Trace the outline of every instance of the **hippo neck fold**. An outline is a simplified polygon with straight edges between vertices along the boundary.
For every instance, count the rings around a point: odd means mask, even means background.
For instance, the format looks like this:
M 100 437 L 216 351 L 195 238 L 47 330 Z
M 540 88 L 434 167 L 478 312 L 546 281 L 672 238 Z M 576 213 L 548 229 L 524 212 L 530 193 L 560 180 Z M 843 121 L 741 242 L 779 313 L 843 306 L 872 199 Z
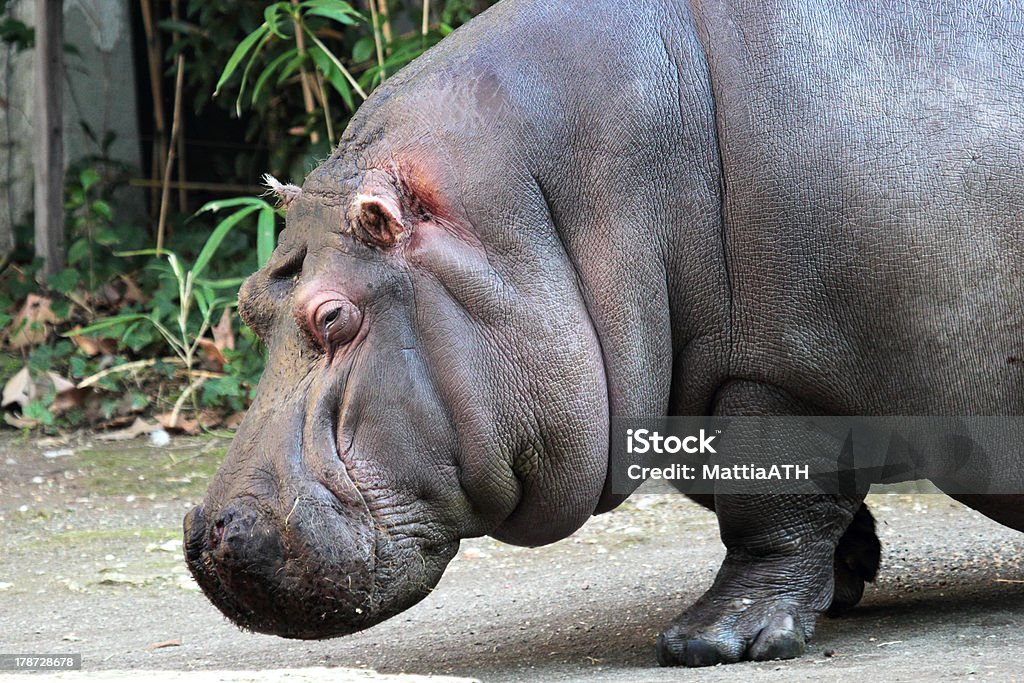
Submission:
M 533 90 L 551 94 L 544 126 L 533 127 L 534 144 L 547 152 L 533 158 L 537 165 L 533 171 L 555 230 L 573 267 L 603 353 L 610 418 L 706 413 L 715 389 L 724 377 L 728 334 L 729 295 L 722 240 L 721 181 L 714 102 L 707 58 L 694 20 L 687 15 L 669 18 L 657 16 L 623 25 L 613 19 L 609 31 L 587 29 L 587 44 L 609 56 L 610 63 L 591 69 L 586 56 L 570 50 L 578 64 L 562 65 L 582 77 L 566 79 L 559 73 L 546 73 Z M 606 512 L 621 503 L 631 491 L 612 491 L 610 465 L 595 513 Z M 615 73 L 622 90 L 598 88 L 605 72 Z M 664 52 L 641 48 L 660 40 Z M 601 92 L 609 100 L 594 103 L 593 92 Z M 622 42 L 601 47 L 623 32 Z M 645 11 L 654 15 L 665 8 L 649 7 Z M 551 34 L 540 40 L 568 40 Z

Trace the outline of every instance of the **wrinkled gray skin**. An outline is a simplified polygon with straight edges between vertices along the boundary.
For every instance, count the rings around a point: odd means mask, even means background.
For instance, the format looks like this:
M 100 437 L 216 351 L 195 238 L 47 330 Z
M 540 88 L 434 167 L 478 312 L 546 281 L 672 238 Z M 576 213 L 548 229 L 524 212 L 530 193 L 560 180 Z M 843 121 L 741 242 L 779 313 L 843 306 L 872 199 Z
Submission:
M 240 295 L 240 311 L 269 347 L 269 363 L 254 402 L 207 497 L 186 519 L 186 553 L 191 570 L 214 603 L 242 627 L 289 637 L 324 638 L 357 631 L 403 610 L 429 593 L 463 538 L 483 534 L 526 546 L 553 542 L 622 500 L 606 487 L 610 417 L 679 414 L 1023 414 L 1024 390 L 1022 305 L 1024 266 L 1024 19 L 1021 8 L 992 2 L 655 2 L 504 0 L 387 82 L 360 109 L 335 153 L 306 179 L 271 262 L 248 280 Z M 857 498 L 718 495 L 700 500 L 716 509 L 728 555 L 711 590 L 661 634 L 658 661 L 689 665 L 795 656 L 803 650 L 820 611 L 852 605 L 877 568 L 878 548 L 870 515 Z M 1020 496 L 967 498 L 977 510 L 1024 529 Z

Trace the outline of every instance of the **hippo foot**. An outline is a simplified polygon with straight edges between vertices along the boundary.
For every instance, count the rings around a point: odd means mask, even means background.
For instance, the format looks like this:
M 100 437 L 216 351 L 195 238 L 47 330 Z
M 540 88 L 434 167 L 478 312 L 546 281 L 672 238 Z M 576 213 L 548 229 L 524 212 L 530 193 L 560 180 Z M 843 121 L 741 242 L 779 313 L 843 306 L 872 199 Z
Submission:
M 657 658 L 661 666 L 709 666 L 746 660 L 760 661 L 798 657 L 805 652 L 807 643 L 814 631 L 816 618 L 830 602 L 832 580 L 831 553 L 819 544 L 807 544 L 815 552 L 756 557 L 744 552 L 729 551 L 712 587 L 662 633 L 657 642 Z
M 659 636 L 656 647 L 658 663 L 662 666 L 679 666 L 698 667 L 748 660 L 757 661 L 794 658 L 804 653 L 807 641 L 814 631 L 815 611 L 801 608 L 795 604 L 782 601 L 741 599 L 727 600 L 711 596 L 710 590 Z
M 828 616 L 838 616 L 858 603 L 863 595 L 866 582 L 873 582 L 877 575 L 881 557 L 881 546 L 876 534 L 875 520 L 865 504 L 861 504 L 845 533 L 838 542 L 835 553 L 834 572 L 834 591 L 832 601 L 827 611 Z

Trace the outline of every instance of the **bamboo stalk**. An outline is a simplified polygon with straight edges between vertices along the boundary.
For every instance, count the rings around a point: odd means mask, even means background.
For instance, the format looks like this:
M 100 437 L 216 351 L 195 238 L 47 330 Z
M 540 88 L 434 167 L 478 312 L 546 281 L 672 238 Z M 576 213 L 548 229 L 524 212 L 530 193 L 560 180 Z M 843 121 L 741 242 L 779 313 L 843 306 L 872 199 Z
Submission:
M 325 84 L 325 80 L 321 74 L 317 71 L 316 76 L 321 104 L 324 114 L 329 144 L 333 148 L 335 143 L 334 134 L 327 94 Z
M 423 13 L 422 22 L 421 35 L 425 37 L 428 33 L 429 29 L 429 0 L 423 0 Z
M 156 245 L 157 250 L 163 250 L 166 227 L 166 223 L 169 206 L 170 178 L 175 155 L 175 146 L 181 118 L 181 105 L 184 71 L 184 55 L 179 53 L 177 60 L 177 67 L 171 136 L 168 147 L 164 170 L 162 186 L 159 218 Z
M 166 142 L 166 120 L 163 108 L 162 76 L 160 71 L 161 59 L 159 37 L 155 30 L 151 0 L 140 0 L 140 4 L 146 39 L 147 58 L 152 100 L 155 131 L 152 149 L 152 156 L 151 175 L 155 178 L 159 176 L 161 168 L 165 165 L 164 154 Z M 150 196 L 150 211 L 151 218 L 158 209 L 159 193 L 155 188 Z
M 384 64 L 384 55 L 381 37 L 377 7 L 375 0 L 368 0 L 371 14 L 371 20 L 377 60 L 381 83 L 387 76 Z
M 298 19 L 293 19 L 296 43 L 296 47 L 300 56 L 304 59 L 300 63 L 300 79 L 302 88 L 304 107 L 307 114 L 312 115 L 315 111 L 315 106 L 312 89 L 309 80 L 310 77 L 305 67 L 304 60 L 306 53 L 305 38 L 302 26 Z M 311 130 L 309 135 L 311 143 L 316 144 L 320 138 L 316 130 Z M 291 0 L 293 7 L 298 7 L 298 0 Z
M 187 185 L 183 184 L 187 179 L 186 170 L 186 122 L 183 117 L 179 122 L 180 129 L 177 139 L 177 149 L 178 169 L 177 174 L 179 182 L 178 187 L 178 207 L 180 213 L 188 213 L 188 194 Z M 180 20 L 180 0 L 172 0 L 172 17 L 176 22 Z M 172 34 L 172 41 L 176 44 L 180 38 L 176 29 Z
M 390 55 L 392 52 L 392 34 L 388 4 L 388 0 L 378 0 L 378 5 L 379 13 L 381 17 L 381 26 L 385 47 L 386 54 Z
M 339 70 L 349 83 L 355 92 L 364 100 L 368 96 L 351 73 L 331 51 L 317 38 L 315 34 L 311 33 L 310 37 Z

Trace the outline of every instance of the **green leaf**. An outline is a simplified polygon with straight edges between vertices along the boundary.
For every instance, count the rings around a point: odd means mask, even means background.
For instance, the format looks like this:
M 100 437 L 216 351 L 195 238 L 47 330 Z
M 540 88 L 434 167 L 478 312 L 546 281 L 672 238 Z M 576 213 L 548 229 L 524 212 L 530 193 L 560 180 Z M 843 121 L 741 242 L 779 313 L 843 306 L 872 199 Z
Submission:
M 238 277 L 236 278 L 231 278 L 212 280 L 203 279 L 201 278 L 195 280 L 196 284 L 203 285 L 210 288 L 216 289 L 237 288 L 245 281 L 246 277 Z
M 257 259 L 258 267 L 263 267 L 269 259 L 275 247 L 275 220 L 276 214 L 273 207 L 268 206 L 260 210 L 258 218 L 257 235 Z
M 147 249 L 132 250 L 128 251 L 114 252 L 114 255 L 120 257 L 149 256 L 163 256 L 170 253 L 167 249 L 145 248 Z
M 63 294 L 67 294 L 73 291 L 77 286 L 80 279 L 80 272 L 74 268 L 66 268 L 61 271 L 52 275 L 47 278 L 47 284 L 53 289 Z
M 123 314 L 100 320 L 95 323 L 84 328 L 63 333 L 62 336 L 69 337 L 91 333 L 125 323 L 138 320 L 149 319 L 146 315 L 134 313 L 129 314 Z
M 215 87 L 214 96 L 216 96 L 225 82 L 229 79 L 243 59 L 258 41 L 262 39 L 269 31 L 268 25 L 264 23 L 243 39 L 236 48 L 230 57 Z
M 94 236 L 94 241 L 99 244 L 105 246 L 110 246 L 118 243 L 122 239 L 116 230 L 108 228 L 102 228 L 97 230 Z
M 354 62 L 362 62 L 372 58 L 375 48 L 375 44 L 372 36 L 364 36 L 357 41 L 353 47 L 352 58 Z
M 259 206 L 250 206 L 237 211 L 220 222 L 210 236 L 197 257 L 192 269 L 193 276 L 197 277 L 206 267 L 223 240 L 231 229 L 249 215 L 258 210 Z
M 351 76 L 337 57 L 331 52 L 327 48 L 314 32 L 305 29 L 305 33 L 309 36 L 310 40 L 330 59 L 339 72 L 346 76 L 346 81 Z M 353 87 L 364 100 L 368 96 L 353 78 L 351 84 Z
M 338 0 L 307 0 L 300 5 L 306 15 L 319 16 L 333 20 L 345 25 L 354 25 L 365 20 L 361 14 L 353 9 L 349 3 Z
M 89 241 L 85 238 L 79 238 L 72 243 L 68 250 L 67 258 L 70 265 L 74 265 L 87 258 L 91 253 Z
M 296 52 L 296 53 L 292 58 L 280 71 L 276 84 L 279 86 L 288 78 L 297 71 L 302 62 L 303 62 L 304 56 Z
M 209 299 L 201 287 L 194 290 L 193 295 L 197 302 L 200 310 L 204 318 L 209 318 L 210 306 Z
M 28 419 L 33 420 L 47 426 L 53 425 L 54 420 L 54 416 L 42 402 L 38 400 L 34 400 L 27 404 L 23 411 L 23 416 Z
M 88 372 L 87 359 L 79 355 L 75 355 L 70 358 L 70 373 L 73 378 L 84 378 Z
M 85 168 L 80 174 L 79 178 L 82 188 L 87 191 L 97 182 L 99 181 L 99 176 L 95 169 L 91 168 Z
M 329 56 L 320 48 L 316 46 L 312 46 L 308 50 L 309 55 L 313 60 L 317 67 L 334 89 L 342 98 L 346 105 L 351 111 L 355 111 L 355 104 L 353 100 L 350 87 L 347 81 L 335 65 Z
M 290 16 L 291 5 L 286 2 L 277 2 L 265 7 L 264 14 L 265 21 L 272 33 L 279 38 L 284 39 L 289 38 L 279 29 L 279 16 L 282 12 Z
M 248 81 L 248 77 L 251 69 L 256 59 L 265 45 L 273 36 L 268 32 L 260 42 L 258 46 L 252 53 L 246 65 L 241 78 L 238 95 L 236 99 L 236 115 L 241 118 L 241 107 L 245 90 L 245 86 Z
M 268 64 L 261 73 L 256 82 L 251 99 L 254 103 L 258 101 L 259 96 L 267 82 L 276 70 L 286 61 L 293 58 L 297 53 L 296 48 L 291 48 L 277 57 Z
M 208 211 L 216 212 L 226 208 L 230 208 L 238 206 L 258 206 L 269 205 L 266 201 L 258 197 L 241 197 L 237 198 L 211 201 L 203 205 L 196 213 L 196 215 Z
M 141 410 L 150 404 L 151 400 L 149 397 L 142 393 L 137 391 L 130 392 L 131 402 L 131 409 L 136 411 Z
M 108 203 L 102 200 L 94 200 L 91 205 L 91 209 L 95 214 L 99 215 L 108 221 L 112 220 L 113 218 L 112 210 Z

